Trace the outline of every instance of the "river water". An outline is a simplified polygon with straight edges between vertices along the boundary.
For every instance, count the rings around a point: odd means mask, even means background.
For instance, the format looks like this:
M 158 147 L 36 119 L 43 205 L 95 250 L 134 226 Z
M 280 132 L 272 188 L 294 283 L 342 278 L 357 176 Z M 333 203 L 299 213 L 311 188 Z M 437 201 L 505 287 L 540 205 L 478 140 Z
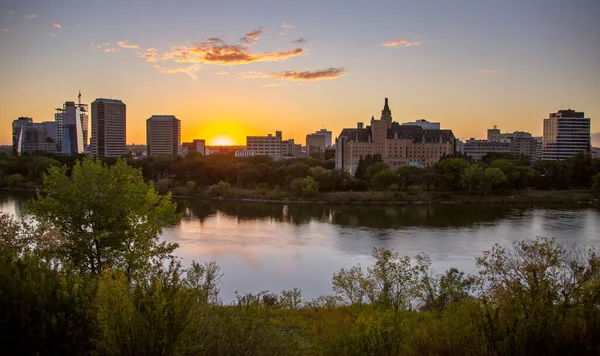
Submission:
M 371 252 L 374 247 L 386 247 L 409 257 L 424 251 L 431 257 L 434 269 L 440 274 L 452 266 L 469 273 L 476 273 L 475 259 L 496 243 L 507 245 L 513 241 L 541 236 L 554 237 L 562 243 L 583 247 L 600 246 L 600 210 L 592 208 L 530 207 L 520 207 L 496 205 L 359 205 L 337 206 L 261 203 L 215 202 L 192 200 L 176 201 L 184 219 L 176 226 L 164 229 L 162 238 L 179 243 L 177 253 L 186 265 L 193 261 L 217 261 L 222 271 L 221 297 L 224 302 L 232 301 L 235 291 L 242 293 L 267 290 L 275 292 L 296 287 L 300 288 L 306 301 L 322 294 L 331 294 L 331 277 L 340 269 L 360 264 L 364 266 L 371 264 Z M 25 196 L 3 193 L 0 197 L 0 211 L 20 215 L 24 213 Z

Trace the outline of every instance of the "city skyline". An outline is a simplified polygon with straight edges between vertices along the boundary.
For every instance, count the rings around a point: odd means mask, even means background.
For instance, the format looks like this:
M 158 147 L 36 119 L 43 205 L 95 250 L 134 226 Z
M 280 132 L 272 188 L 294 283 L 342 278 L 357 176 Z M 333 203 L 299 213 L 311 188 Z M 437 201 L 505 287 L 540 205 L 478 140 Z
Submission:
M 208 145 L 245 143 L 246 136 L 261 135 L 280 129 L 286 138 L 301 139 L 321 126 L 338 135 L 342 129 L 379 116 L 382 98 L 388 97 L 395 121 L 405 122 L 423 119 L 439 123 L 462 139 L 485 137 L 486 130 L 496 124 L 504 131 L 526 131 L 540 137 L 547 114 L 565 107 L 584 111 L 592 120 L 592 132 L 599 132 L 593 122 L 600 114 L 600 42 L 600 26 L 593 16 L 600 12 L 600 3 L 584 0 L 571 2 L 565 1 L 498 2 L 494 4 L 466 1 L 460 7 L 441 0 L 420 4 L 392 2 L 369 4 L 355 2 L 284 4 L 254 3 L 202 4 L 182 0 L 175 6 L 152 0 L 144 3 L 108 1 L 98 5 L 65 0 L 55 5 L 40 1 L 7 1 L 0 5 L 0 45 L 3 51 L 0 94 L 6 101 L 0 110 L 0 144 L 11 144 L 10 122 L 21 116 L 32 117 L 36 122 L 51 121 L 56 107 L 66 101 L 74 101 L 80 88 L 86 105 L 101 97 L 120 99 L 127 103 L 127 143 L 145 143 L 144 120 L 160 112 L 177 116 L 182 122 L 181 141 L 204 138 Z

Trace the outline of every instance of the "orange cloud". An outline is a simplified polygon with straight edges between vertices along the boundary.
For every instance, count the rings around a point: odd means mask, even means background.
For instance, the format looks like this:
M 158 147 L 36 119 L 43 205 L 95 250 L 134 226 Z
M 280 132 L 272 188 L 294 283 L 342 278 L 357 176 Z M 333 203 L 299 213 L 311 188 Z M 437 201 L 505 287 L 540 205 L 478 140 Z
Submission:
M 120 41 L 117 43 L 119 47 L 129 49 L 138 49 L 139 47 L 139 45 L 134 45 L 136 44 L 130 45 L 129 45 L 127 40 L 123 40 L 125 41 Z
M 37 17 L 37 15 L 35 14 L 29 14 L 31 15 L 26 15 L 24 16 L 26 20 L 27 19 L 33 19 Z
M 489 75 L 502 74 L 503 72 L 502 70 L 494 69 L 484 69 L 482 70 L 475 70 L 474 73 L 479 74 Z
M 104 50 L 104 51 L 108 53 L 115 52 L 118 50 L 115 48 L 108 48 Z
M 263 31 L 264 30 L 260 29 L 258 30 L 252 31 L 245 34 L 240 40 L 243 44 L 249 45 L 252 43 L 256 43 L 258 40 Z M 221 42 L 223 41 L 217 38 L 215 39 L 220 41 L 217 42 Z
M 54 23 L 53 25 L 54 27 L 59 29 L 62 28 L 61 24 L 57 23 Z
M 263 73 L 254 71 L 242 73 L 242 77 L 248 79 L 269 78 L 290 80 L 297 81 L 312 81 L 324 79 L 334 79 L 344 75 L 345 69 L 343 68 L 327 68 L 327 69 L 308 71 L 286 71 L 278 73 Z
M 395 47 L 400 46 L 405 47 L 418 46 L 422 43 L 418 41 L 410 42 L 405 39 L 399 39 L 391 42 L 383 43 L 382 42 L 381 46 L 388 47 Z
M 282 50 L 274 52 L 253 52 L 249 50 L 249 47 L 258 40 L 263 31 L 263 29 L 258 30 L 246 33 L 240 40 L 240 44 L 228 44 L 220 38 L 213 37 L 208 39 L 201 43 L 190 46 L 172 46 L 170 51 L 166 52 L 161 52 L 153 47 L 137 54 L 140 57 L 146 58 L 147 61 L 151 62 L 172 60 L 179 63 L 204 63 L 224 65 L 235 65 L 266 61 L 282 61 L 292 57 L 298 56 L 304 53 L 303 48 L 296 48 L 288 51 Z

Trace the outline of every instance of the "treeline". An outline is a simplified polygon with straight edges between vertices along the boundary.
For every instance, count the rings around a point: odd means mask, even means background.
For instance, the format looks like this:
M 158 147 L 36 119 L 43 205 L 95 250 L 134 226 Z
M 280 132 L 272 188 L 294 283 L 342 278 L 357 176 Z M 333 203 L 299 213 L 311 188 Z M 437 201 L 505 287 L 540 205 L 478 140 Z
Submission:
M 145 179 L 156 182 L 156 188 L 162 192 L 171 191 L 177 195 L 189 195 L 201 190 L 217 195 L 229 187 L 259 190 L 281 190 L 303 196 L 316 196 L 320 192 L 380 190 L 385 191 L 463 191 L 472 194 L 496 193 L 505 194 L 517 190 L 531 189 L 546 190 L 590 189 L 596 179 L 600 182 L 600 160 L 583 153 L 562 161 L 537 161 L 531 166 L 526 158 L 505 154 L 487 154 L 481 161 L 475 162 L 466 157 L 458 155 L 444 157 L 431 167 L 424 168 L 407 166 L 396 168 L 388 166 L 378 155 L 361 157 L 354 176 L 343 170 L 335 170 L 334 160 L 319 160 L 311 157 L 276 160 L 266 156 L 236 158 L 232 156 L 218 155 L 203 156 L 194 152 L 184 156 L 161 156 L 138 159 L 127 158 L 128 164 L 136 168 L 140 168 Z M 70 168 L 81 157 L 56 155 L 37 155 L 18 157 L 0 155 L 0 186 L 11 187 L 31 187 L 41 184 L 43 174 L 49 167 L 66 164 Z M 117 159 L 103 159 L 107 164 L 114 164 Z
M 467 275 L 455 269 L 436 275 L 427 256 L 403 257 L 386 249 L 373 249 L 373 265 L 340 270 L 332 279 L 332 293 L 305 302 L 300 290 L 292 289 L 276 293 L 238 294 L 234 303 L 222 304 L 219 293 L 221 274 L 216 263 L 193 264 L 185 269 L 173 254 L 178 245 L 159 240 L 162 227 L 176 223 L 179 217 L 169 195 L 159 196 L 152 185 L 144 182 L 141 172 L 119 160 L 111 167 L 89 157 L 71 167 L 51 167 L 43 182 L 43 191 L 26 206 L 35 222 L 0 214 L 0 349 L 7 354 L 40 355 L 436 355 L 597 355 L 600 351 L 600 259 L 596 251 L 565 247 L 551 239 L 539 238 L 506 246 L 495 246 L 477 259 L 478 275 Z

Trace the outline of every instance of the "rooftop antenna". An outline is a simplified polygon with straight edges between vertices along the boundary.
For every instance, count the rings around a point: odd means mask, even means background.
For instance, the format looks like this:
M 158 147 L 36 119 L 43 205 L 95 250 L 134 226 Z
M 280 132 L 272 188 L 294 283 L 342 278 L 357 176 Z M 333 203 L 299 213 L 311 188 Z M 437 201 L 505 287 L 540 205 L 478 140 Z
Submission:
M 78 105 L 81 106 L 81 92 L 79 89 L 78 96 Z

